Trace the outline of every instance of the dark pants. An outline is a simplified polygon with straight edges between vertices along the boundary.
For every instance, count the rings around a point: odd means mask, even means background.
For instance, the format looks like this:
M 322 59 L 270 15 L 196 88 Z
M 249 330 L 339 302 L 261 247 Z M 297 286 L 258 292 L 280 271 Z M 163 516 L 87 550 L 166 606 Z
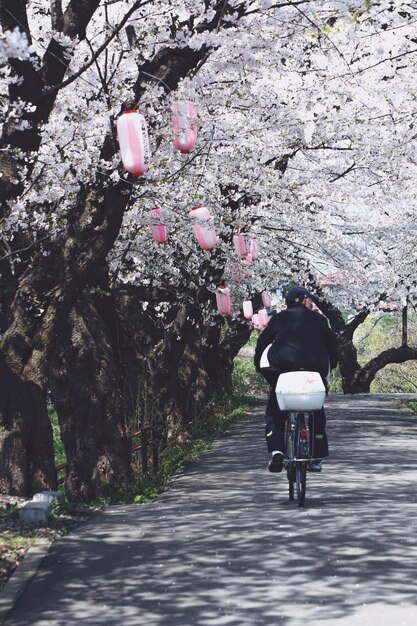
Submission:
M 272 452 L 278 450 L 285 452 L 286 448 L 285 441 L 285 432 L 287 413 L 280 409 L 277 401 L 275 389 L 279 374 L 280 373 L 267 371 L 262 373 L 271 386 L 265 416 L 265 433 L 268 452 Z M 326 421 L 324 410 L 323 408 L 313 412 L 309 427 L 310 431 L 310 437 L 311 457 L 322 458 L 329 455 L 327 436 L 325 431 Z

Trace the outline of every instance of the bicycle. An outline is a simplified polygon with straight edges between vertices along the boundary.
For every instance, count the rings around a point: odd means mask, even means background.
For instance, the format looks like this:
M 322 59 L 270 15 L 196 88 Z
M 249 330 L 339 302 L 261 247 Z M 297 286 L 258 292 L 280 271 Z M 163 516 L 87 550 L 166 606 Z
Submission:
M 281 374 L 278 380 L 276 390 L 277 398 L 280 409 L 287 411 L 286 434 L 286 455 L 284 459 L 284 466 L 287 472 L 289 487 L 289 500 L 293 502 L 295 493 L 294 487 L 296 483 L 298 504 L 301 508 L 305 503 L 307 472 L 307 465 L 317 457 L 311 457 L 310 440 L 310 422 L 313 427 L 313 411 L 322 408 L 325 395 L 325 389 L 320 374 L 313 372 L 299 371 Z
M 310 451 L 310 412 L 303 411 L 298 412 L 294 411 L 289 411 L 287 416 L 286 433 L 286 451 L 287 455 L 284 459 L 284 466 L 287 472 L 289 488 L 289 500 L 294 501 L 294 485 L 296 485 L 297 497 L 299 507 L 304 507 L 306 491 L 307 465 L 312 459 Z

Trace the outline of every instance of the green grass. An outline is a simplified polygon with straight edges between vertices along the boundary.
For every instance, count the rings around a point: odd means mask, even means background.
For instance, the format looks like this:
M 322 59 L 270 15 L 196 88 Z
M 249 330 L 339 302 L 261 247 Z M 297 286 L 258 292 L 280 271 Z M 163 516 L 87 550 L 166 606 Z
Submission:
M 55 467 L 67 462 L 65 450 L 62 442 L 60 428 L 57 414 L 54 408 L 48 406 L 48 413 L 52 428 L 53 434 L 53 439 L 55 459 Z M 57 474 L 58 480 L 65 477 L 65 468 L 64 470 L 60 470 Z
M 234 362 L 233 381 L 234 393 L 237 398 L 244 402 L 250 401 L 258 394 L 265 392 L 267 384 L 263 376 L 256 371 L 252 361 L 235 358 Z
M 402 403 L 408 408 L 412 410 L 413 412 L 417 414 L 417 402 L 413 401 L 406 401 Z
M 59 426 L 57 413 L 53 408 L 49 407 L 48 410 L 48 414 L 51 422 L 53 434 L 53 438 L 55 455 L 55 465 L 59 465 L 66 462 L 66 456 L 64 447 L 61 438 L 60 428 Z
M 14 550 L 22 548 L 25 549 L 29 547 L 33 544 L 36 539 L 36 535 L 13 535 L 9 533 L 0 533 L 0 546 L 4 549 L 12 549 Z
M 259 333 L 257 331 L 253 331 L 251 335 L 249 340 L 246 344 L 245 347 L 251 347 L 255 348 L 259 337 Z

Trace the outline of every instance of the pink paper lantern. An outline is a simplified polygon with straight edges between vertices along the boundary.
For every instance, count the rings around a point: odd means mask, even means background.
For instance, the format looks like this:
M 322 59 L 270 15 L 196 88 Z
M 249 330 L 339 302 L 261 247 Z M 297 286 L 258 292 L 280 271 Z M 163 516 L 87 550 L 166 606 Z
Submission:
M 253 316 L 253 306 L 251 301 L 249 300 L 245 300 L 247 301 L 243 301 L 243 314 L 246 320 L 251 320 Z
M 238 235 L 234 235 L 233 238 L 233 243 L 236 253 L 239 255 L 241 259 L 246 259 L 247 254 L 246 249 L 246 242 L 244 234 L 240 233 Z
M 254 330 L 262 330 L 262 328 L 260 324 L 259 315 L 255 313 L 252 317 L 252 323 Z
M 182 153 L 186 154 L 192 151 L 196 145 L 197 133 L 197 128 L 196 124 L 197 116 L 196 108 L 193 102 L 186 100 L 185 101 L 175 102 L 172 106 L 173 113 L 172 124 L 174 132 L 174 139 L 173 137 L 174 146 Z
M 122 161 L 125 170 L 136 176 L 143 176 L 150 164 L 150 149 L 147 128 L 145 118 L 135 110 L 131 110 L 123 113 L 118 119 L 116 125 L 118 138 Z
M 258 242 L 256 237 L 252 237 L 250 241 L 250 253 L 253 261 L 255 261 L 258 257 Z
M 244 260 L 245 262 L 247 267 L 249 267 L 252 261 L 252 257 L 251 254 L 247 254 Z
M 199 244 L 203 250 L 212 250 L 217 243 L 217 236 L 213 226 L 213 218 L 207 209 L 201 205 L 197 205 L 190 211 L 190 216 L 194 221 L 194 231 Z
M 260 325 L 264 328 L 266 328 L 268 325 L 269 321 L 268 314 L 266 310 L 267 309 L 261 308 L 263 309 L 259 309 L 258 313 Z
M 263 292 L 261 298 L 262 298 L 262 302 L 265 308 L 270 308 L 272 303 L 270 294 L 267 292 Z
M 156 243 L 161 244 L 165 243 L 167 239 L 167 230 L 165 224 L 162 223 L 161 218 L 162 218 L 161 211 L 162 210 L 158 207 L 149 210 L 150 223 L 150 227 L 151 233 L 153 239 Z
M 231 309 L 230 289 L 225 286 L 218 288 L 216 294 L 216 299 L 217 309 L 220 314 L 225 316 L 230 315 Z

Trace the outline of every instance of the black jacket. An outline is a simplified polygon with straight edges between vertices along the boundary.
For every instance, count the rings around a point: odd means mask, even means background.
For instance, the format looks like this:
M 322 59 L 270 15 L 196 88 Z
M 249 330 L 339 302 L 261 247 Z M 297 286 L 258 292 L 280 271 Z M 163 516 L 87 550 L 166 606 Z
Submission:
M 329 326 L 325 317 L 316 311 L 312 311 L 300 304 L 272 316 L 268 326 L 259 337 L 255 352 L 255 369 L 260 372 L 260 360 L 263 352 L 269 344 L 273 344 L 268 353 L 268 359 L 272 369 L 281 373 L 300 370 L 317 371 L 324 377 L 328 374 L 329 367 L 334 368 L 337 364 L 337 345 L 336 338 Z

